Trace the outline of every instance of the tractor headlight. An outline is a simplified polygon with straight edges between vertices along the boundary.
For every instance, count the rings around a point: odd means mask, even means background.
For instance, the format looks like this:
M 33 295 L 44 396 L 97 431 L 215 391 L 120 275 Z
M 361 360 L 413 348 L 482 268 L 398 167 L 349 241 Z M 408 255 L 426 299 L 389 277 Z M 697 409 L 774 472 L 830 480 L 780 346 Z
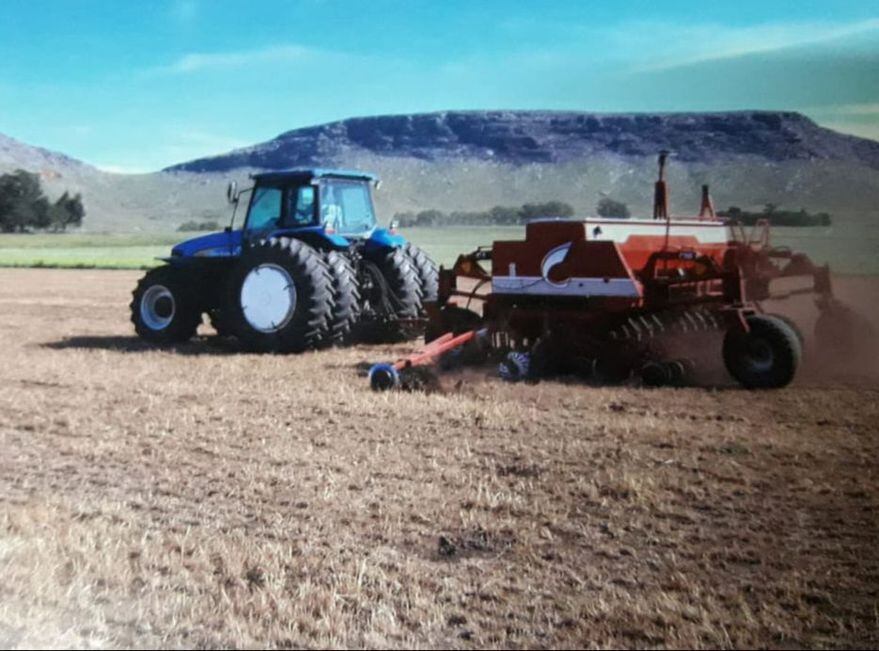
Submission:
M 194 255 L 196 257 L 221 257 L 230 255 L 228 247 L 215 247 L 213 248 L 208 248 L 197 251 Z

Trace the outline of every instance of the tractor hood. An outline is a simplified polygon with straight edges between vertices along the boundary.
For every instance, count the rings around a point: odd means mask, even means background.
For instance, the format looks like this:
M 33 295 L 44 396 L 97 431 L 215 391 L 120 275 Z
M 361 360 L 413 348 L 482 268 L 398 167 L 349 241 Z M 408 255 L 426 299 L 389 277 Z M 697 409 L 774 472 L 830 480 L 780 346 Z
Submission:
M 219 232 L 193 238 L 180 243 L 173 248 L 171 253 L 172 257 L 226 257 L 235 256 L 240 253 L 242 234 L 241 230 Z

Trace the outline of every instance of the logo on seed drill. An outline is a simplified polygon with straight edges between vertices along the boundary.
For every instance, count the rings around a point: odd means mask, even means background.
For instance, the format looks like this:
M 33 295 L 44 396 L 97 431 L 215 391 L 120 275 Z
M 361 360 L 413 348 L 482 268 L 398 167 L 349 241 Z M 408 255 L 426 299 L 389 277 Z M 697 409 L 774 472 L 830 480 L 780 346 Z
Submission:
M 564 273 L 563 269 L 553 269 L 564 261 L 573 243 L 569 242 L 551 249 L 545 256 L 541 264 L 541 269 L 542 277 L 549 283 L 556 286 L 565 286 L 569 280 L 569 275 Z

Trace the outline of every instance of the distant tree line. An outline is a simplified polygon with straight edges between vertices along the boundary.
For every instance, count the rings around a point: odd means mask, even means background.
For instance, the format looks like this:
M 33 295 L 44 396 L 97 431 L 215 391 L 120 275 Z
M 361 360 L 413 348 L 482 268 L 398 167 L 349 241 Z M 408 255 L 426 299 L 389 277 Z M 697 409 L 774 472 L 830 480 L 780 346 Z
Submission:
M 496 206 L 486 211 L 456 211 L 448 213 L 437 210 L 426 210 L 418 212 L 400 212 L 395 214 L 394 218 L 401 227 L 462 226 L 520 225 L 531 219 L 542 217 L 569 217 L 574 215 L 574 210 L 572 206 L 560 201 L 550 201 L 543 203 L 526 204 L 516 207 Z
M 45 230 L 55 232 L 65 231 L 69 227 L 80 226 L 85 215 L 80 193 L 72 196 L 67 191 L 53 203 L 45 196 L 38 175 L 20 169 L 0 176 L 0 231 L 7 233 L 20 232 L 27 232 L 31 230 Z
M 831 216 L 826 212 L 814 213 L 809 213 L 802 207 L 799 211 L 787 210 L 780 210 L 776 204 L 767 203 L 761 212 L 753 212 L 745 211 L 733 205 L 725 211 L 718 212 L 718 216 L 734 219 L 745 225 L 754 225 L 757 221 L 764 219 L 774 226 L 794 226 L 801 227 L 830 226 L 832 222 Z
M 179 232 L 208 231 L 218 231 L 222 229 L 217 221 L 206 221 L 200 222 L 193 220 L 181 224 L 177 230 Z
M 608 218 L 630 218 L 631 214 L 626 204 L 619 201 L 614 200 L 609 197 L 604 197 L 596 204 L 596 211 L 598 216 Z

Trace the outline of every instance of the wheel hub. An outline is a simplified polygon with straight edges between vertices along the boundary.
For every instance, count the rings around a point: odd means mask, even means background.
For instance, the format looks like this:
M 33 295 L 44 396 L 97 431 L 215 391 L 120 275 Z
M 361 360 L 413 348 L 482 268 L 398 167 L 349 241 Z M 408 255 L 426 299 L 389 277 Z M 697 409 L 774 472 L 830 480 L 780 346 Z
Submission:
M 140 316 L 144 324 L 152 330 L 157 331 L 165 329 L 173 320 L 176 310 L 174 296 L 168 288 L 162 285 L 153 285 L 144 292 L 140 305 Z
M 752 337 L 747 348 L 747 354 L 750 365 L 755 371 L 762 372 L 768 371 L 772 368 L 774 360 L 774 356 L 772 348 L 767 341 L 761 338 L 756 338 Z
M 288 324 L 295 311 L 297 300 L 296 288 L 292 278 L 287 270 L 276 264 L 263 264 L 255 267 L 248 272 L 242 284 L 240 295 L 241 306 L 244 317 L 251 327 L 260 332 L 269 333 L 276 332 Z

